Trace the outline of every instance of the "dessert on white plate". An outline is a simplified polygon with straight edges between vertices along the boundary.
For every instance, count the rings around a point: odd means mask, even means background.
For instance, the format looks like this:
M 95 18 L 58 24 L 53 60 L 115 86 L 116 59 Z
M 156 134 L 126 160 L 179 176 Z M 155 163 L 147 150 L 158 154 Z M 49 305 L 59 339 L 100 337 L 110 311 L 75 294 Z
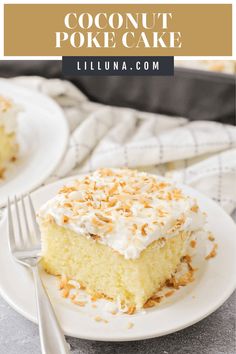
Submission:
M 127 307 L 127 312 L 132 313 L 137 309 L 141 309 L 150 298 L 172 277 L 186 252 L 186 247 L 190 238 L 198 231 L 203 229 L 205 222 L 205 214 L 201 212 L 195 199 L 184 194 L 184 192 L 166 179 L 145 173 L 127 169 L 100 169 L 91 174 L 80 176 L 74 181 L 60 189 L 56 195 L 39 209 L 38 218 L 42 236 L 42 265 L 47 272 L 54 275 L 62 275 L 77 281 L 90 294 L 95 297 L 103 297 L 117 301 Z
M 195 190 L 183 185 L 177 184 L 183 195 L 189 195 L 192 200 L 196 199 L 200 210 L 207 214 L 207 222 L 204 228 L 215 236 L 210 237 L 208 232 L 194 232 L 195 242 L 193 238 L 189 240 L 190 248 L 187 249 L 187 254 L 191 256 L 192 250 L 192 259 L 191 264 L 195 270 L 193 274 L 194 281 L 186 286 L 182 286 L 170 296 L 166 297 L 175 288 L 161 289 L 165 296 L 158 306 L 145 310 L 138 311 L 132 316 L 127 315 L 120 311 L 114 314 L 109 311 L 119 308 L 116 303 L 102 298 L 97 301 L 90 300 L 90 295 L 87 295 L 86 290 L 80 290 L 79 299 L 75 297 L 76 301 L 88 301 L 84 306 L 72 303 L 69 296 L 65 299 L 61 297 L 66 289 L 58 290 L 59 277 L 53 276 L 42 270 L 41 274 L 42 280 L 50 296 L 64 332 L 68 335 L 91 340 L 116 341 L 138 340 L 165 335 L 187 327 L 201 320 L 220 307 L 235 289 L 235 275 L 232 271 L 236 266 L 236 241 L 235 237 L 236 229 L 234 221 L 224 212 L 220 206 Z M 7 237 L 0 237 L 0 267 L 8 270 L 0 273 L 0 293 L 11 306 L 28 319 L 37 323 L 37 314 L 35 305 L 34 286 L 32 278 L 28 272 L 17 265 L 10 256 L 8 246 Z M 44 186 L 36 191 L 32 192 L 34 207 L 38 210 L 51 199 L 55 198 L 59 190 L 66 185 L 72 185 L 75 177 L 70 177 Z M 5 217 L 0 224 L 0 235 L 6 236 L 7 230 L 7 218 Z M 213 258 L 212 250 L 216 242 L 218 244 L 217 255 Z M 66 279 L 70 286 L 78 282 Z M 16 213 L 13 209 L 13 220 L 16 220 Z M 107 321 L 97 322 L 99 317 Z M 132 328 L 128 329 L 131 320 L 133 324 Z M 186 263 L 181 263 L 180 267 L 185 266 Z M 195 249 L 190 246 L 196 244 Z M 77 236 L 77 240 L 83 237 Z M 99 242 L 91 240 L 96 244 Z
M 67 121 L 60 107 L 50 98 L 34 90 L 22 86 L 18 84 L 14 84 L 11 80 L 0 79 L 0 96 L 2 97 L 0 101 L 0 166 L 2 178 L 0 178 L 0 208 L 5 206 L 8 197 L 13 195 L 20 196 L 26 194 L 42 184 L 56 169 L 63 158 L 68 142 L 69 133 Z M 51 136 L 56 127 L 57 133 Z M 10 162 L 16 158 L 16 162 Z
M 0 179 L 4 177 L 4 173 L 8 166 L 10 162 L 14 161 L 17 157 L 18 151 L 19 149 L 17 139 L 17 117 L 20 110 L 18 105 L 17 105 L 11 100 L 0 95 Z

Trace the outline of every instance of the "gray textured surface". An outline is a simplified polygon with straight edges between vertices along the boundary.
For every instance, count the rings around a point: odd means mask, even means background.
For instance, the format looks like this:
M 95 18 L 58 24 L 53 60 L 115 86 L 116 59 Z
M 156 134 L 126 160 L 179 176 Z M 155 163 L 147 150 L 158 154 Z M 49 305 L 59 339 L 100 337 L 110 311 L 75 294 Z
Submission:
M 137 342 L 111 343 L 82 340 L 72 338 L 68 338 L 71 348 L 73 354 L 141 354 L 139 353 L 150 354 L 158 353 L 165 354 L 226 354 L 236 354 L 235 339 L 236 292 L 234 293 L 223 306 L 207 318 L 196 324 L 186 329 L 164 337 Z M 0 354 L 40 354 L 40 346 L 37 326 L 24 318 L 9 307 L 3 299 L 0 299 Z

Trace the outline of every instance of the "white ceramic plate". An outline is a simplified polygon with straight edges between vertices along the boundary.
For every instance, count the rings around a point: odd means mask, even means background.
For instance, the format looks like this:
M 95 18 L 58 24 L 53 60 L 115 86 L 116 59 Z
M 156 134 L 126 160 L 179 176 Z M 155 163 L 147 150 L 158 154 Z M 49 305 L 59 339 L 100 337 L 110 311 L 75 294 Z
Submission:
M 94 321 L 95 315 L 101 315 L 100 308 L 95 309 L 91 307 L 79 307 L 62 298 L 58 290 L 58 280 L 42 271 L 42 279 L 48 291 L 63 329 L 67 335 L 94 340 L 117 341 L 136 340 L 160 336 L 180 330 L 197 322 L 216 310 L 228 298 L 235 288 L 236 248 L 236 226 L 230 217 L 215 203 L 192 189 L 183 187 L 188 194 L 197 198 L 202 210 L 207 211 L 209 223 L 208 228 L 214 233 L 218 247 L 218 253 L 216 257 L 206 261 L 204 257 L 214 245 L 208 239 L 199 243 L 197 254 L 194 258 L 194 263 L 198 270 L 195 275 L 196 278 L 194 282 L 179 290 L 165 302 L 157 307 L 148 310 L 144 313 L 139 313 L 131 316 L 127 315 L 102 315 L 102 317 L 109 319 L 109 324 Z M 9 254 L 7 243 L 7 219 L 5 215 L 0 227 L 0 269 L 5 270 L 0 272 L 0 293 L 12 307 L 28 319 L 37 323 L 33 281 L 29 271 L 14 263 Z M 33 193 L 34 206 L 37 208 L 49 198 L 53 196 L 60 186 L 65 184 L 66 179 L 46 186 Z M 133 328 L 127 329 L 129 321 L 134 324 Z
M 9 167 L 4 180 L 0 180 L 0 207 L 5 204 L 8 196 L 13 195 L 21 195 L 30 191 L 41 185 L 53 172 L 58 165 L 62 158 L 66 148 L 69 134 L 66 120 L 62 111 L 58 105 L 50 99 L 43 95 L 38 93 L 33 90 L 26 89 L 9 83 L 2 79 L 0 82 L 0 95 L 11 98 L 22 107 L 23 111 L 19 116 L 18 138 L 20 147 L 20 155 L 17 161 Z

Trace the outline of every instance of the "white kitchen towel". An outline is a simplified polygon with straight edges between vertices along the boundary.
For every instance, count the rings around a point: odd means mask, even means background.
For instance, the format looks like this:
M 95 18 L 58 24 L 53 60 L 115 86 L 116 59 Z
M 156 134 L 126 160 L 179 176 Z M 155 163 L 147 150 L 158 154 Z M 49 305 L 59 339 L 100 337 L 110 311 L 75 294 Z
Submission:
M 15 83 L 41 92 L 51 97 L 61 106 L 67 118 L 70 129 L 70 141 L 64 159 L 59 168 L 50 179 L 50 181 L 63 177 L 93 170 L 100 167 L 129 167 L 167 176 L 196 188 L 216 201 L 230 214 L 236 207 L 236 127 L 208 121 L 197 121 L 191 122 L 184 118 L 141 112 L 133 109 L 112 107 L 92 102 L 70 82 L 58 79 L 47 79 L 39 77 L 20 77 L 12 79 Z M 56 134 L 56 128 L 51 134 Z

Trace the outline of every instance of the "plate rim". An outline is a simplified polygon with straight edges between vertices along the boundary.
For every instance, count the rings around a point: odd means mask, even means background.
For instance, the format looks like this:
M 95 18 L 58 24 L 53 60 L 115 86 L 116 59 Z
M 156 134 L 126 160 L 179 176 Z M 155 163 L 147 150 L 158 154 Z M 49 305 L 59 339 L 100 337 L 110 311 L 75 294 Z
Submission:
M 123 341 L 121 342 L 142 340 L 161 337 L 169 334 L 177 332 L 181 330 L 189 327 L 199 322 L 214 312 L 232 295 L 236 288 L 236 277 L 234 282 L 232 281 L 231 285 L 223 293 L 219 299 L 209 311 L 201 314 L 192 320 L 188 321 L 184 324 L 180 325 L 173 329 L 173 328 L 159 332 L 151 331 L 149 335 L 148 334 L 132 335 L 132 331 L 128 332 L 130 336 L 108 337 L 99 335 L 98 337 L 94 334 L 83 335 L 79 335 L 72 328 L 71 330 L 65 329 L 65 334 L 72 337 L 81 339 L 101 341 L 110 342 L 114 342 Z M 17 312 L 33 323 L 37 324 L 37 315 L 32 315 L 31 313 L 27 312 L 13 302 L 13 301 L 4 290 L 0 281 L 0 296 Z M 236 225 L 231 217 L 214 201 L 200 192 L 191 187 L 178 183 L 178 185 L 182 186 L 186 189 L 194 192 L 198 196 L 202 198 L 207 199 L 209 203 L 221 211 L 235 229 L 236 232 Z M 70 181 L 83 174 L 76 174 L 76 175 L 57 180 L 53 182 L 39 188 L 33 191 L 32 194 L 33 199 L 38 197 L 36 195 L 41 193 L 43 189 L 46 189 L 53 185 L 59 185 Z M 7 224 L 7 214 L 5 210 L 2 220 L 1 227 L 4 223 Z
M 58 103 L 50 97 L 43 93 L 36 90 L 34 90 L 33 95 L 37 100 L 37 96 L 42 100 L 49 103 L 50 105 L 60 117 L 60 122 L 64 125 L 63 130 L 63 143 L 61 146 L 61 152 L 56 159 L 55 163 L 49 168 L 48 168 L 46 173 L 40 178 L 32 184 L 30 188 L 23 188 L 21 193 L 17 193 L 17 196 L 24 195 L 30 192 L 36 191 L 37 189 L 41 188 L 43 183 L 58 167 L 63 159 L 64 158 L 69 141 L 69 127 L 68 122 L 62 109 Z M 13 90 L 18 90 L 24 93 L 32 93 L 29 88 L 12 83 L 7 81 L 9 79 L 0 78 L 0 86 L 2 84 L 9 87 Z M 5 208 L 7 201 L 7 197 L 5 201 L 0 199 L 0 208 Z M 5 186 L 3 185 L 0 189 Z

